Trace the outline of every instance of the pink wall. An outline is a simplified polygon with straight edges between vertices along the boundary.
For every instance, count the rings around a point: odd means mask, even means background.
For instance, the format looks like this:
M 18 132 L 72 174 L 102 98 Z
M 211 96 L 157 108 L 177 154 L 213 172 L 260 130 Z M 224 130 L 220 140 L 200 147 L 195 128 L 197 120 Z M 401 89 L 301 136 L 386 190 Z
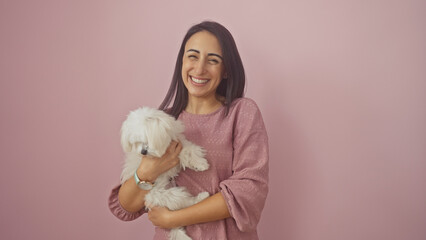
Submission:
M 144 217 L 129 223 L 121 222 L 108 212 L 107 203 L 108 192 L 119 180 L 122 154 L 119 142 L 119 128 L 128 111 L 142 105 L 157 106 L 167 91 L 179 45 L 186 30 L 193 24 L 210 18 L 223 23 L 235 36 L 246 68 L 248 79 L 247 96 L 256 100 L 262 111 L 270 136 L 271 169 L 270 173 L 271 189 L 259 228 L 261 239 L 318 240 L 426 240 L 426 12 L 426 1 L 330 1 L 221 1 L 151 1 L 23 1 L 1 0 L 0 5 L 0 155 L 1 218 L 0 225 L 0 239 L 150 239 L 154 229 Z

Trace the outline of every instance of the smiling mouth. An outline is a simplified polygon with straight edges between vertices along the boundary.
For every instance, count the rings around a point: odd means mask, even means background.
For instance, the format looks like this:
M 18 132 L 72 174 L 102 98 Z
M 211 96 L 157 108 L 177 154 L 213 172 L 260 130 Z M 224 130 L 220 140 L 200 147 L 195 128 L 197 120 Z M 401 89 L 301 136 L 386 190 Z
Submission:
M 196 78 L 192 76 L 190 76 L 190 78 L 193 83 L 200 84 L 204 84 L 208 82 L 209 80 L 210 79 L 206 79 Z

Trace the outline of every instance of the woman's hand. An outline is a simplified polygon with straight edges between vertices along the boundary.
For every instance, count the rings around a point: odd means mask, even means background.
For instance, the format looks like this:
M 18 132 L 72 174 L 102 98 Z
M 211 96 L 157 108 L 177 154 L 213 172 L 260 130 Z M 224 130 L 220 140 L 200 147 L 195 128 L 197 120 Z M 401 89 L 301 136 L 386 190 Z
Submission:
M 151 209 L 148 213 L 148 217 L 151 222 L 156 226 L 167 229 L 181 227 L 202 223 L 215 221 L 225 219 L 231 217 L 230 213 L 228 209 L 227 204 L 221 192 L 219 192 L 211 196 L 194 205 L 184 208 L 177 210 L 171 211 L 167 208 L 161 207 L 153 207 L 148 206 L 149 209 Z
M 154 182 L 160 174 L 166 171 L 175 166 L 179 163 L 178 155 L 182 149 L 182 145 L 178 142 L 172 141 L 167 150 L 165 154 L 160 158 L 151 157 L 147 156 L 143 156 L 143 160 L 137 170 L 137 174 L 140 179 L 145 181 Z M 145 195 L 150 191 L 143 190 L 138 187 L 135 183 L 135 178 L 130 178 L 121 185 L 119 192 L 119 196 L 118 196 L 121 206 L 125 209 L 130 212 L 138 212 L 145 206 L 144 203 Z
M 152 222 L 154 226 L 157 226 L 161 228 L 169 229 L 179 227 L 174 223 L 173 218 L 173 214 L 174 212 L 169 210 L 168 208 L 162 207 L 151 207 L 148 213 L 148 219 Z
M 154 182 L 157 178 L 157 177 L 163 173 L 179 164 L 179 159 L 178 157 L 182 149 L 182 146 L 180 142 L 172 141 L 169 146 L 165 153 L 162 157 L 158 158 L 149 156 L 143 156 L 143 160 L 139 166 L 137 170 L 137 174 L 141 180 L 149 181 L 150 182 Z

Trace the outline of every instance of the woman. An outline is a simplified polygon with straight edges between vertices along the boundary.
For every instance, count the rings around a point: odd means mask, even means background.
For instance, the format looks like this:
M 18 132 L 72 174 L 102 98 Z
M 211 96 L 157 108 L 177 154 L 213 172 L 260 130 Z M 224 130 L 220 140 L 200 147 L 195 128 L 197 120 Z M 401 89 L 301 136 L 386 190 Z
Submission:
M 256 228 L 263 208 L 268 190 L 268 146 L 266 130 L 259 110 L 254 101 L 243 97 L 245 78 L 243 65 L 233 38 L 227 29 L 215 22 L 203 22 L 190 28 L 183 40 L 178 56 L 171 86 L 160 108 L 179 119 L 185 124 L 185 135 L 187 139 L 206 149 L 206 158 L 211 166 L 207 171 L 197 172 L 188 169 L 180 173 L 176 180 L 177 186 L 184 186 L 194 195 L 207 190 L 211 196 L 197 204 L 181 210 L 171 211 L 166 208 L 154 207 L 148 213 L 149 220 L 157 227 L 154 239 L 167 239 L 168 229 L 185 225 L 188 235 L 194 239 L 258 239 Z M 124 184 L 113 189 L 109 201 L 109 206 L 114 215 L 124 221 L 133 220 L 145 213 L 144 196 L 149 191 L 138 188 L 134 178 L 130 178 Z M 139 179 L 151 183 L 161 174 L 177 164 L 181 145 L 172 141 L 167 152 L 160 158 L 145 157 L 136 173 Z M 173 100 L 172 107 L 168 107 Z

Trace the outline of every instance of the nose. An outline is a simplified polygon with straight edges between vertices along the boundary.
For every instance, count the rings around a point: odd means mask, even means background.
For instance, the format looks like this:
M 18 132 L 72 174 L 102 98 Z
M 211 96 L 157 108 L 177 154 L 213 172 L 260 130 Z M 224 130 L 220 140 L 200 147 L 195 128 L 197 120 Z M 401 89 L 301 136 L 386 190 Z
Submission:
M 205 61 L 201 59 L 199 60 L 201 61 L 197 61 L 195 64 L 194 69 L 196 75 L 197 73 L 197 76 L 200 76 L 204 74 L 206 70 L 205 65 Z

